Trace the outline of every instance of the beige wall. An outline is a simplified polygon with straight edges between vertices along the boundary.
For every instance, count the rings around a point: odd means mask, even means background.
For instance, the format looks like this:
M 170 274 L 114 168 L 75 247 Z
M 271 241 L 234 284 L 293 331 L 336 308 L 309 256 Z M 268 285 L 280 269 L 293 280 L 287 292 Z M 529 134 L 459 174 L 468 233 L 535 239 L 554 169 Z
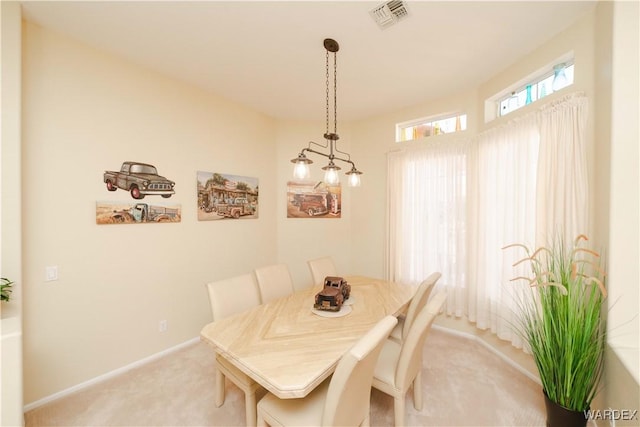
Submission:
M 616 2 L 602 7 L 612 24 L 611 49 L 611 68 L 603 70 L 603 74 L 610 73 L 611 78 L 610 115 L 610 163 L 608 228 L 608 282 L 610 311 L 608 320 L 609 346 L 607 353 L 602 407 L 628 410 L 639 409 L 640 395 L 640 353 L 639 349 L 640 329 L 640 317 L 638 313 L 640 305 L 640 272 L 639 268 L 640 254 L 640 173 L 638 169 L 640 157 L 639 143 L 640 139 L 640 84 L 639 54 L 640 50 L 640 2 Z M 619 420 L 616 425 L 638 425 L 639 415 L 633 420 Z
M 236 105 L 31 24 L 25 24 L 24 117 L 24 195 L 25 295 L 29 303 L 24 307 L 25 353 L 25 402 L 29 404 L 193 338 L 211 317 L 203 283 L 276 262 L 288 264 L 297 288 L 312 284 L 306 260 L 328 254 L 333 256 L 339 271 L 350 271 L 350 191 L 344 186 L 342 219 L 286 219 L 286 183 L 292 177 L 291 160 L 311 140 L 322 142 L 324 123 L 277 122 Z M 95 201 L 132 200 L 125 192 L 108 193 L 102 181 L 103 170 L 118 168 L 123 159 L 154 163 L 162 174 L 176 181 L 176 195 L 167 201 L 181 203 L 183 218 L 181 224 L 96 226 Z M 196 220 L 196 175 L 198 170 L 257 176 L 260 180 L 260 219 L 202 223 Z M 44 282 L 45 266 L 58 265 L 60 281 Z M 348 126 L 340 127 L 340 148 L 349 152 Z M 314 158 L 313 177 L 320 179 L 323 158 Z M 169 331 L 158 334 L 158 321 L 168 319 Z M 150 195 L 144 201 L 158 200 Z
M 21 18 L 19 5 L 15 2 L 1 2 L 0 6 L 1 22 L 1 59 L 2 70 L 1 89 L 2 96 L 1 105 L 2 123 L 1 130 L 0 173 L 0 193 L 2 197 L 0 201 L 0 233 L 2 237 L 0 248 L 1 277 L 6 277 L 16 282 L 12 294 L 12 301 L 2 304 L 2 317 L 20 317 L 22 297 L 21 292 L 21 271 L 20 267 L 21 257 L 21 218 L 20 213 L 21 195 L 20 191 L 21 157 L 20 147 L 21 133 L 21 96 L 20 92 L 21 76 Z
M 613 25 L 611 120 L 611 169 L 609 235 L 609 287 L 612 306 L 609 316 L 610 336 L 610 343 L 628 367 L 634 370 L 636 380 L 639 379 L 638 353 L 640 333 L 638 313 L 640 302 L 638 289 L 640 282 L 639 266 L 640 254 L 639 248 L 640 244 L 639 199 L 638 186 L 640 173 L 638 169 L 640 132 L 638 121 L 640 117 L 639 100 L 640 88 L 639 84 L 640 70 L 638 59 L 640 48 L 640 32 L 638 24 L 640 18 L 638 2 L 615 2 L 613 10 Z M 635 191 L 628 191 L 635 185 Z
M 0 6 L 1 50 L 1 108 L 2 120 L 0 143 L 0 191 L 1 197 L 0 204 L 0 277 L 8 277 L 16 283 L 9 302 L 2 302 L 0 312 L 0 426 L 16 426 L 22 424 L 23 393 L 22 376 L 22 334 L 21 315 L 22 309 L 21 264 L 20 173 L 21 169 L 20 152 L 21 107 L 20 93 L 21 71 L 21 14 L 19 4 L 12 2 L 1 2 Z
M 24 29 L 23 120 L 23 149 L 24 341 L 25 400 L 27 404 L 198 336 L 199 330 L 211 317 L 204 283 L 253 270 L 255 266 L 277 262 L 276 182 L 274 174 L 276 126 L 273 121 L 249 110 L 31 24 Z M 95 201 L 132 201 L 127 192 L 108 193 L 102 181 L 103 170 L 118 168 L 125 159 L 153 163 L 161 173 L 176 182 L 176 194 L 168 201 L 182 204 L 181 224 L 95 225 Z M 259 220 L 197 222 L 196 172 L 201 170 L 259 177 L 260 205 Z M 44 282 L 45 266 L 59 266 L 59 281 Z M 168 320 L 168 332 L 158 333 L 159 320 Z M 146 196 L 145 202 L 165 201 L 158 196 Z

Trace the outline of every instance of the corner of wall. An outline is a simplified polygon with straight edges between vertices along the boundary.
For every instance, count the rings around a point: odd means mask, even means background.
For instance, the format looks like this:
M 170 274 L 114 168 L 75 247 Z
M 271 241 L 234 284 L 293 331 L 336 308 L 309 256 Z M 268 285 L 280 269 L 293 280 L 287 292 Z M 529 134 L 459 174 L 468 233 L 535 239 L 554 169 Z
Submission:
M 0 393 L 1 397 L 0 418 L 0 425 L 23 425 L 22 338 L 22 301 L 21 182 L 21 90 L 22 56 L 21 47 L 22 20 L 19 2 L 0 2 L 1 54 L 1 88 L 2 122 L 0 152 L 1 195 L 0 202 L 0 267 L 2 277 L 8 277 L 16 283 L 13 288 L 12 297 L 13 301 L 3 304 L 0 323 L 1 339 L 1 379 Z

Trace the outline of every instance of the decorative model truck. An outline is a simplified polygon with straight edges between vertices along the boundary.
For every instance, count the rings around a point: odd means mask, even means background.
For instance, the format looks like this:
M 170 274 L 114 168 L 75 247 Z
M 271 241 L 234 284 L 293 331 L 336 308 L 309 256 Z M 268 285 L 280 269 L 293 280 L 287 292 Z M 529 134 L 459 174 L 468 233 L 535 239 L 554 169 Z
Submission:
M 316 294 L 315 299 L 314 308 L 318 310 L 331 311 L 336 312 L 340 310 L 344 302 L 349 298 L 351 289 L 350 285 L 342 277 L 326 276 L 324 282 L 324 286 L 322 290 Z
M 174 188 L 175 183 L 162 176 L 158 175 L 157 170 L 153 165 L 143 163 L 127 161 L 123 163 L 119 172 L 115 171 L 105 171 L 103 177 L 105 183 L 108 191 L 116 191 L 118 188 L 129 191 L 131 195 L 134 199 L 142 199 L 147 195 L 160 195 L 165 198 L 168 198 L 175 193 Z
M 116 222 L 134 222 L 138 223 L 151 222 L 175 222 L 179 221 L 179 209 L 160 206 L 151 206 L 145 203 L 137 203 L 128 210 L 118 211 L 114 212 L 112 216 Z
M 255 213 L 255 207 L 245 198 L 236 198 L 227 203 L 220 203 L 216 205 L 216 210 L 218 215 L 226 217 L 238 218 L 245 215 L 251 215 Z

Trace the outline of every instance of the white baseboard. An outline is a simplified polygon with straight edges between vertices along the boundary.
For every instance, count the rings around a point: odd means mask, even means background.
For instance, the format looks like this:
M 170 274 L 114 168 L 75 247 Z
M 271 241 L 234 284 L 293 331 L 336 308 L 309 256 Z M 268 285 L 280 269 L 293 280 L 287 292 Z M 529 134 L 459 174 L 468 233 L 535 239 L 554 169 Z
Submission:
M 119 375 L 138 367 L 151 362 L 176 351 L 200 341 L 200 337 L 197 337 L 144 358 L 127 365 L 81 383 L 25 405 L 23 409 L 25 413 L 45 404 L 66 396 L 70 394 Z
M 481 344 L 487 349 L 498 356 L 505 362 L 536 383 L 542 386 L 540 378 L 533 374 L 509 357 L 482 339 L 473 334 L 433 324 L 431 328 L 450 334 L 473 340 Z

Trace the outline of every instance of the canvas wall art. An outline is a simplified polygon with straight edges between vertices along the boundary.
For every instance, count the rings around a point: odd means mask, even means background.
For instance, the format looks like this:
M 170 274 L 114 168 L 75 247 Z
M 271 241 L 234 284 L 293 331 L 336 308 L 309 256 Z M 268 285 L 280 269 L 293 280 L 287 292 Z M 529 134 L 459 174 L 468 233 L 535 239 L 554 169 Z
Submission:
M 158 195 L 164 198 L 170 198 L 175 192 L 174 188 L 175 182 L 163 176 L 159 175 L 156 167 L 152 164 L 133 161 L 124 161 L 121 165 L 119 170 L 106 170 L 103 175 L 103 180 L 109 192 L 116 192 L 118 189 L 129 192 L 132 198 L 138 200 L 144 199 L 148 195 Z
M 259 178 L 220 173 L 197 171 L 198 210 L 198 220 L 205 221 L 228 219 L 253 219 L 258 218 L 259 210 Z
M 341 218 L 341 189 L 340 185 L 334 186 L 328 186 L 322 182 L 297 182 L 291 181 L 287 183 L 287 218 Z
M 177 204 L 149 203 L 105 202 L 96 202 L 96 223 L 100 225 L 103 224 L 129 224 L 152 223 L 170 223 L 181 222 L 181 205 Z

